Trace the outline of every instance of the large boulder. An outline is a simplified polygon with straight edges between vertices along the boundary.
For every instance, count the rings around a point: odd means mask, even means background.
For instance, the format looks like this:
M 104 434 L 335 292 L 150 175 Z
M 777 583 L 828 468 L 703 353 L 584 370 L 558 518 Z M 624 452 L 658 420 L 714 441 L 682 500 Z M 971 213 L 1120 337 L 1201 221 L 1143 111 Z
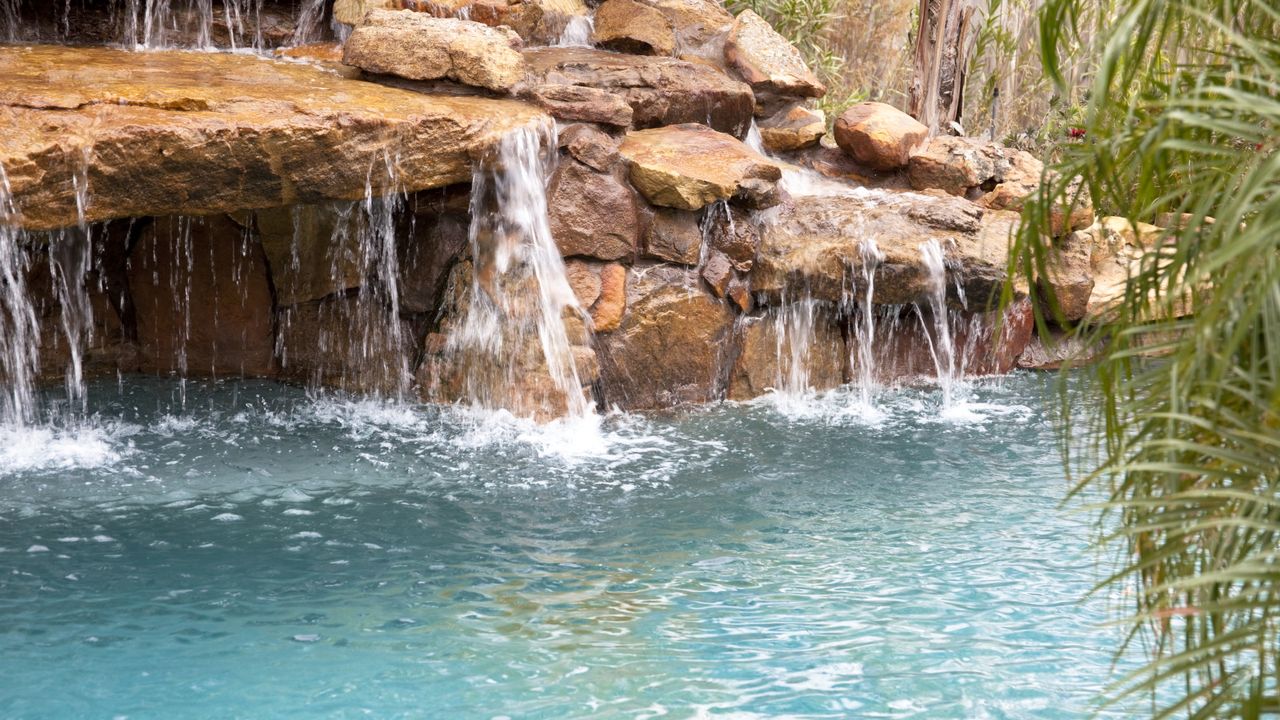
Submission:
M 816 145 L 826 133 L 826 122 L 824 113 L 820 110 L 809 109 L 799 104 L 791 104 L 758 124 L 761 140 L 765 148 L 772 152 L 789 152 Z
M 677 51 L 683 56 L 694 58 L 703 58 L 722 61 L 724 38 L 735 19 L 718 0 L 640 0 L 656 10 L 666 18 L 674 29 Z
M 1094 235 L 1086 231 L 1077 231 L 1053 241 L 1049 249 L 1044 275 L 1037 280 L 1039 290 L 1046 301 L 1051 301 L 1065 321 L 1074 322 L 1085 317 L 1095 283 L 1093 273 L 1091 257 L 1095 242 Z
M 911 153 L 924 143 L 928 136 L 928 128 L 905 113 L 887 104 L 876 102 L 862 102 L 844 111 L 837 119 L 834 126 L 834 136 L 838 146 L 860 163 L 877 170 L 892 170 L 907 166 Z
M 353 31 L 345 44 L 343 62 L 369 72 L 394 75 L 413 80 L 450 80 L 499 92 L 508 91 L 524 78 L 524 61 L 518 50 L 522 43 L 516 32 L 504 27 L 495 28 L 474 22 L 405 11 L 372 11 L 366 18 L 365 23 Z
M 536 109 L 517 102 L 471 97 L 430 96 L 343 78 L 313 66 L 244 55 L 176 52 L 133 53 L 109 48 L 42 46 L 0 48 L 0 165 L 5 168 L 19 213 L 15 223 L 37 230 L 77 225 L 76 176 L 87 170 L 89 198 L 83 217 L 90 222 L 112 218 L 208 213 L 364 198 L 367 189 L 413 191 L 471 180 L 472 156 L 490 145 L 500 133 L 529 124 L 541 115 Z M 370 173 L 370 168 L 384 168 L 389 151 L 396 162 L 392 174 Z
M 628 133 L 619 149 L 624 159 L 630 164 L 630 181 L 651 204 L 687 210 L 695 210 L 715 201 L 729 199 L 742 189 L 745 180 L 759 180 L 774 184 L 782 175 L 778 165 L 764 158 L 733 137 L 698 124 L 684 124 Z
M 745 318 L 739 325 L 739 349 L 728 378 L 727 397 L 731 400 L 746 400 L 794 385 L 804 385 L 791 389 L 820 391 L 836 387 L 844 383 L 844 370 L 848 358 L 840 324 L 832 307 L 805 307 L 799 305 L 768 309 L 761 315 Z
M 725 44 L 725 57 L 729 66 L 751 86 L 762 106 L 768 107 L 770 100 L 791 97 L 820 97 L 825 94 L 825 87 L 807 66 L 799 52 L 765 20 L 751 10 L 744 10 L 737 17 L 729 31 Z
M 604 260 L 630 259 L 636 253 L 641 231 L 639 216 L 638 199 L 632 189 L 610 172 L 599 172 L 572 158 L 563 158 L 550 180 L 547 192 L 551 232 L 562 255 L 589 257 Z
M 935 240 L 945 252 L 947 290 L 957 302 L 962 289 L 968 306 L 982 309 L 999 297 L 1005 278 L 1009 238 L 1019 222 L 1016 213 L 985 211 L 961 199 L 860 190 L 838 195 L 801 196 L 767 214 L 760 228 L 760 250 L 751 273 L 753 292 L 775 303 L 803 288 L 816 299 L 837 303 L 860 297 L 865 290 L 862 270 L 871 256 L 863 244 L 873 240 L 884 259 L 875 265 L 873 303 L 895 305 L 925 301 L 935 284 L 923 259 L 922 245 Z
M 374 10 L 385 10 L 398 8 L 400 4 L 399 0 L 334 0 L 332 10 L 332 16 L 334 20 L 340 23 L 353 26 L 361 24 L 368 13 Z
M 608 333 L 618 328 L 626 305 L 626 288 L 627 268 L 619 263 L 601 263 L 572 259 L 566 262 L 566 276 L 581 308 L 586 310 L 592 321 L 592 330 L 597 333 Z
M 587 16 L 589 11 L 583 0 L 387 0 L 399 7 L 425 13 L 444 18 L 460 18 L 494 27 L 504 26 L 514 31 L 527 43 L 539 45 L 551 45 L 560 40 L 570 20 Z
M 601 361 L 601 377 L 605 403 L 631 410 L 667 408 L 678 404 L 704 402 L 717 398 L 721 392 L 720 372 L 731 340 L 734 315 L 729 308 L 702 289 L 696 272 L 664 265 L 656 265 L 634 271 L 627 289 L 627 306 L 618 329 L 597 339 Z
M 128 274 L 143 371 L 162 373 L 177 372 L 186 376 L 265 376 L 273 374 L 272 294 L 263 250 L 251 231 L 220 214 L 206 217 L 159 217 L 142 232 L 130 255 Z
M 607 49 L 638 54 L 661 55 L 671 55 L 675 50 L 675 36 L 672 24 L 660 11 L 636 0 L 607 0 L 596 9 L 592 38 L 593 44 Z
M 583 48 L 552 47 L 525 50 L 524 56 L 530 70 L 529 86 L 561 85 L 591 88 L 608 92 L 625 100 L 633 110 L 633 127 L 644 128 L 683 123 L 702 123 L 737 137 L 745 136 L 752 118 L 754 98 L 750 87 L 727 77 L 712 67 L 671 58 L 629 55 Z

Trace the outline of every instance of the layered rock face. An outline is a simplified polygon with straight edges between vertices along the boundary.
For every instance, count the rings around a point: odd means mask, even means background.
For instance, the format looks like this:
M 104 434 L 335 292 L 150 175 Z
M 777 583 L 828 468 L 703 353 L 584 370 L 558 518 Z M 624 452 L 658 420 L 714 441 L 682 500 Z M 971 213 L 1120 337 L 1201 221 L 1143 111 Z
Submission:
M 95 329 L 92 367 L 196 376 L 260 376 L 447 403 L 478 403 L 545 420 L 592 403 L 636 410 L 830 388 L 862 377 L 889 384 L 942 372 L 935 359 L 944 335 L 961 373 L 1007 372 L 1030 342 L 1031 306 L 1053 290 L 1066 323 L 1103 319 L 1127 264 L 1156 249 L 1158 230 L 1094 221 L 1088 207 L 1063 207 L 1048 273 L 1017 284 L 1020 300 L 1001 318 L 994 317 L 1023 200 L 1038 186 L 1044 167 L 1027 155 L 970 138 L 926 138 L 917 122 L 887 105 L 864 103 L 836 118 L 834 143 L 812 101 L 826 91 L 795 49 L 750 10 L 735 18 L 714 0 L 606 0 L 593 10 L 576 0 L 339 0 L 322 16 L 351 26 L 346 43 L 281 49 L 286 60 L 216 53 L 134 52 L 96 47 L 0 46 L 0 163 L 12 197 L 0 197 L 0 223 L 23 228 L 19 243 L 38 262 L 68 237 L 104 259 L 86 280 Z M 42 319 L 72 311 L 49 289 L 36 293 Z M 45 366 L 66 367 L 66 342 L 51 330 Z M 1042 347 L 1021 364 L 1045 363 Z M 761 144 L 745 144 L 755 124 Z

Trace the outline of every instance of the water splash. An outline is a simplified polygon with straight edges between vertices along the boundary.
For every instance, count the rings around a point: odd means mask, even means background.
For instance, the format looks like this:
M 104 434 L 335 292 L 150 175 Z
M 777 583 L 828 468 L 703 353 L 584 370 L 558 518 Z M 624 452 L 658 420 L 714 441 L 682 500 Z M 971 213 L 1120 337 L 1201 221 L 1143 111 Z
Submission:
M 554 46 L 559 47 L 592 47 L 591 38 L 594 28 L 594 21 L 592 15 L 573 15 L 568 18 L 564 28 Z
M 776 325 L 775 342 L 776 364 L 775 391 L 780 398 L 793 402 L 802 402 L 814 392 L 810 382 L 809 363 L 815 336 L 815 315 L 817 303 L 806 291 L 800 299 L 790 302 L 783 298 L 783 303 L 776 311 L 775 321 Z
M 470 405 L 489 410 L 506 410 L 521 416 L 582 418 L 591 414 L 566 329 L 566 320 L 582 322 L 582 312 L 566 278 L 564 263 L 550 233 L 545 186 L 551 160 L 546 149 L 555 147 L 555 129 L 552 123 L 540 123 L 503 135 L 494 150 L 478 164 L 473 174 L 470 239 L 474 267 L 470 280 L 470 295 L 460 323 L 449 333 L 445 354 L 452 366 L 464 369 L 463 392 Z
M 325 10 L 326 0 L 305 0 L 297 19 L 294 32 L 289 41 L 289 45 L 300 46 L 315 42 L 320 39 L 323 18 Z

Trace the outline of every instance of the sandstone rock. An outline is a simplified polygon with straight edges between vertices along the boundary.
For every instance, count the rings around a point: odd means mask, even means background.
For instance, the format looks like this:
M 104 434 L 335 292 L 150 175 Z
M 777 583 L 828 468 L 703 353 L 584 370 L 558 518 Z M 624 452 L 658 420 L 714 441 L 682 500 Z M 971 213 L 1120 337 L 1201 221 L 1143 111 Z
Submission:
M 398 5 L 397 0 L 334 0 L 332 14 L 335 21 L 348 25 L 360 25 L 368 13 L 373 10 L 395 9 Z
M 1045 276 L 1038 279 L 1038 286 L 1045 301 L 1053 300 L 1047 307 L 1056 307 L 1063 320 L 1070 322 L 1078 321 L 1086 315 L 1094 284 L 1091 262 L 1091 253 L 1094 242 L 1093 235 L 1086 232 L 1076 232 L 1054 241 L 1049 253 Z
M 505 28 L 493 28 L 483 24 L 404 11 L 373 11 L 367 16 L 364 24 L 354 30 L 345 43 L 343 62 L 369 72 L 394 75 L 414 80 L 446 79 L 499 92 L 507 91 L 524 78 L 524 61 L 518 50 L 522 42 L 515 32 Z
M 554 84 L 592 88 L 608 92 L 626 101 L 633 110 L 632 126 L 642 128 L 685 123 L 705 123 L 718 130 L 740 137 L 744 136 L 752 118 L 754 98 L 750 87 L 727 77 L 711 68 L 672 58 L 626 55 L 591 49 L 557 47 L 526 50 L 523 55 L 530 69 L 530 86 Z
M 588 8 L 582 0 L 399 0 L 398 6 L 444 18 L 462 18 L 494 27 L 505 26 L 516 32 L 525 42 L 537 45 L 554 45 L 560 40 L 571 18 L 588 16 Z
M 592 39 L 595 45 L 616 51 L 639 54 L 672 55 L 675 49 L 675 35 L 670 21 L 659 11 L 636 0 L 607 0 L 596 9 Z
M 738 188 L 731 200 L 735 204 L 753 210 L 762 210 L 774 207 L 786 200 L 787 195 L 778 182 L 761 178 L 747 178 L 739 183 Z
M 674 263 L 692 266 L 699 264 L 702 244 L 702 234 L 697 214 L 689 211 L 674 210 L 666 208 L 656 208 L 652 219 L 648 226 L 644 239 L 644 255 Z
M 142 369 L 148 372 L 175 372 L 194 377 L 226 375 L 265 376 L 273 373 L 272 301 L 267 267 L 261 246 L 252 235 L 221 215 L 198 218 L 159 218 L 141 234 L 130 256 L 128 279 L 134 305 Z
M 581 308 L 590 308 L 600 296 L 602 283 L 598 269 L 588 262 L 582 260 L 570 259 L 565 262 L 566 278 Z
M 1115 321 L 1113 315 L 1125 304 L 1128 279 L 1139 272 L 1144 262 L 1151 262 L 1153 253 L 1170 253 L 1175 249 L 1161 244 L 1165 230 L 1139 222 L 1136 227 L 1125 218 L 1107 217 L 1086 230 L 1073 234 L 1079 237 L 1089 237 L 1092 242 L 1091 264 L 1094 282 L 1084 319 L 1088 323 L 1105 324 Z M 1191 298 L 1186 294 L 1176 299 L 1170 307 L 1162 308 L 1153 296 L 1149 297 L 1162 314 L 1159 319 L 1170 313 L 1176 316 L 1191 314 Z M 1163 293 L 1162 300 L 1174 299 L 1167 293 Z
M 1000 150 L 994 144 L 976 139 L 950 136 L 936 136 L 910 157 L 907 174 L 912 187 L 918 190 L 936 188 L 954 195 L 965 196 L 971 188 L 977 188 L 996 176 L 995 162 Z
M 958 366 L 968 376 L 1003 374 L 1012 370 L 1018 357 L 1024 352 L 1033 334 L 1034 318 L 1029 299 L 1021 298 L 1010 305 L 1002 316 L 998 311 L 961 311 L 952 315 L 952 350 Z M 893 385 L 923 377 L 936 377 L 937 369 L 931 346 L 936 348 L 939 342 L 930 310 L 924 309 L 919 316 L 914 308 L 890 308 L 883 309 L 878 320 L 873 345 L 873 354 L 876 359 L 876 379 L 880 384 Z M 850 356 L 856 356 L 858 351 L 856 334 L 849 333 Z
M 751 291 L 749 278 L 739 276 L 730 281 L 727 291 L 728 298 L 738 307 L 741 312 L 746 313 L 751 312 L 754 305 Z
M 459 260 L 470 255 L 469 233 L 469 220 L 465 215 L 424 211 L 415 212 L 410 227 L 401 227 L 397 234 L 397 246 L 399 277 L 400 307 L 402 313 L 421 313 L 432 317 L 436 314 L 452 268 Z
M 277 304 L 283 306 L 319 299 L 328 295 L 358 287 L 363 283 L 361 250 L 358 243 L 360 231 L 360 210 L 350 203 L 320 205 L 301 205 L 263 210 L 256 212 L 256 222 L 262 246 L 270 271 Z
M 788 155 L 788 161 L 813 171 L 822 178 L 831 180 L 836 184 L 860 186 L 870 189 L 880 189 L 898 192 L 907 192 L 913 190 L 903 173 L 896 171 L 878 171 L 858 162 L 844 151 L 828 144 L 829 138 L 824 138 L 819 145 L 801 149 Z
M 931 287 L 920 249 L 926 241 L 935 240 L 943 247 L 948 263 L 947 292 L 954 294 L 957 283 L 963 288 L 970 307 L 983 308 L 1003 290 L 1009 235 L 1019 221 L 1015 213 L 986 211 L 976 231 L 941 229 L 920 220 L 940 213 L 922 213 L 916 206 L 921 203 L 964 204 L 963 200 L 881 193 L 796 197 L 791 204 L 774 209 L 760 226 L 760 247 L 751 276 L 753 291 L 777 303 L 785 293 L 804 288 L 816 299 L 834 303 L 845 301 L 849 292 L 863 293 L 862 269 L 865 261 L 861 243 L 873 238 L 884 258 L 875 271 L 875 304 L 904 304 L 925 300 Z M 938 224 L 954 227 L 956 221 Z
M 414 330 L 408 323 L 390 319 L 386 309 L 376 297 L 353 294 L 333 296 L 280 309 L 276 316 L 279 375 L 312 386 L 334 387 L 350 392 L 398 395 L 409 387 Z
M 633 113 L 631 106 L 621 97 L 600 89 L 571 85 L 542 84 L 528 87 L 521 91 L 520 97 L 535 104 L 556 118 L 564 121 L 591 122 L 626 127 L 632 125 Z
M 1017 367 L 1025 369 L 1046 370 L 1057 370 L 1067 366 L 1077 366 L 1090 363 L 1099 357 L 1102 348 L 1086 341 L 1079 335 L 1062 331 L 1054 331 L 1047 339 L 1037 335 L 1032 337 L 1021 355 L 1017 359 Z
M 817 391 L 831 389 L 842 384 L 847 356 L 840 326 L 832 308 L 820 308 L 815 311 L 812 339 L 807 346 L 792 345 L 797 340 L 782 330 L 782 316 L 789 308 L 774 308 L 760 316 L 748 318 L 741 325 L 740 349 L 729 376 L 727 391 L 727 399 L 740 401 L 747 400 L 786 386 L 789 376 L 804 379 L 808 388 Z
M 734 138 L 701 125 L 685 124 L 628 133 L 619 149 L 630 165 L 630 179 L 633 184 L 652 204 L 694 211 L 714 201 L 728 199 L 736 193 L 744 180 L 751 178 L 775 182 L 782 176 L 778 166 L 762 157 Z
M 690 53 L 694 56 L 703 56 L 723 59 L 723 49 L 724 37 L 734 21 L 734 17 L 717 0 L 641 0 L 662 14 L 674 28 L 677 48 L 681 53 Z
M 826 132 L 826 123 L 825 116 L 821 110 L 812 110 L 797 104 L 793 104 L 759 123 L 759 129 L 763 146 L 773 152 L 788 152 L 815 145 L 819 142 Z
M 729 32 L 725 45 L 725 57 L 727 62 L 752 88 L 758 95 L 788 97 L 820 97 L 825 94 L 825 87 L 809 69 L 798 51 L 766 21 L 751 10 L 745 10 L 738 15 Z
M 441 320 L 439 331 L 426 337 L 424 357 L 416 373 L 419 394 L 424 400 L 443 403 L 477 402 L 486 407 L 503 408 L 519 416 L 545 420 L 565 415 L 570 399 L 552 377 L 534 321 L 539 310 L 535 302 L 508 307 L 511 314 L 504 318 L 500 341 L 483 348 L 452 344 L 451 336 L 463 323 L 473 302 L 472 267 L 471 262 L 461 262 L 454 267 L 440 312 Z M 588 386 L 595 381 L 597 369 L 591 349 L 585 346 L 587 335 L 581 318 L 569 309 L 563 319 L 565 333 L 571 343 L 569 350 L 583 387 L 572 391 L 590 395 Z M 518 294 L 538 292 L 535 286 L 507 289 Z M 536 278 L 524 277 L 517 284 L 536 284 Z
M 719 251 L 712 251 L 706 262 L 701 269 L 701 276 L 708 284 L 715 295 L 720 298 L 726 297 L 729 285 L 734 278 L 733 266 L 729 258 L 723 253 Z
M 704 402 L 718 397 L 721 391 L 719 378 L 725 344 L 731 341 L 733 313 L 722 303 L 700 288 L 697 272 L 668 266 L 658 265 L 635 271 L 627 291 L 627 309 L 618 330 L 599 338 L 602 386 L 606 404 L 629 410 L 666 408 L 683 403 Z
M 559 145 L 577 160 L 599 172 L 606 172 L 613 168 L 621 158 L 618 149 L 618 141 L 591 125 L 575 124 L 563 129 L 559 134 Z
M 626 308 L 627 270 L 625 266 L 611 262 L 600 269 L 601 288 L 599 297 L 590 308 L 594 331 L 598 333 L 606 333 L 614 331 L 619 327 Z
M 750 214 L 741 210 L 727 208 L 721 213 L 717 208 L 713 208 L 704 222 L 707 226 L 706 235 L 712 248 L 723 254 L 735 269 L 745 272 L 750 271 L 758 250 L 759 240 L 755 223 Z
M 860 163 L 877 170 L 891 170 L 907 166 L 909 157 L 914 150 L 925 142 L 928 136 L 928 128 L 905 113 L 887 104 L 875 102 L 864 102 L 849 108 L 837 118 L 834 128 L 834 136 L 838 146 Z
M 638 201 L 632 190 L 611 174 L 597 172 L 571 158 L 564 158 L 549 181 L 547 195 L 551 232 L 563 256 L 580 256 L 612 260 L 632 257 L 636 252 L 640 236 Z
M 133 53 L 104 47 L 0 47 L 0 163 L 6 170 L 19 212 L 16 222 L 33 230 L 72 226 L 78 221 L 73 175 L 81 171 L 80 158 L 87 157 L 90 201 L 85 213 L 90 222 L 112 218 L 207 213 L 363 198 L 369 181 L 376 192 L 392 187 L 408 192 L 471 180 L 472 153 L 490 145 L 499 133 L 531 123 L 539 114 L 525 104 L 478 98 L 429 96 L 341 78 L 313 66 L 242 55 L 174 52 Z M 384 167 L 388 150 L 397 160 L 395 181 L 369 168 Z

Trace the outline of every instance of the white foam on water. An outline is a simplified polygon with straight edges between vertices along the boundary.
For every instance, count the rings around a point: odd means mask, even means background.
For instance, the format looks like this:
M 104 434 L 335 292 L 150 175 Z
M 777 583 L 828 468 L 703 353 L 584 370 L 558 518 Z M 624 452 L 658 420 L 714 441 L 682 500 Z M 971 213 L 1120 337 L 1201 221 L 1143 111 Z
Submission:
M 559 47 L 592 47 L 591 36 L 594 29 L 594 18 L 590 15 L 575 15 L 568 18 L 565 27 L 554 46 Z
M 13 473 L 102 468 L 116 463 L 133 452 L 133 444 L 129 439 L 139 428 L 125 423 L 99 423 L 91 421 L 64 428 L 46 425 L 34 426 L 9 424 L 0 426 L 0 476 Z

